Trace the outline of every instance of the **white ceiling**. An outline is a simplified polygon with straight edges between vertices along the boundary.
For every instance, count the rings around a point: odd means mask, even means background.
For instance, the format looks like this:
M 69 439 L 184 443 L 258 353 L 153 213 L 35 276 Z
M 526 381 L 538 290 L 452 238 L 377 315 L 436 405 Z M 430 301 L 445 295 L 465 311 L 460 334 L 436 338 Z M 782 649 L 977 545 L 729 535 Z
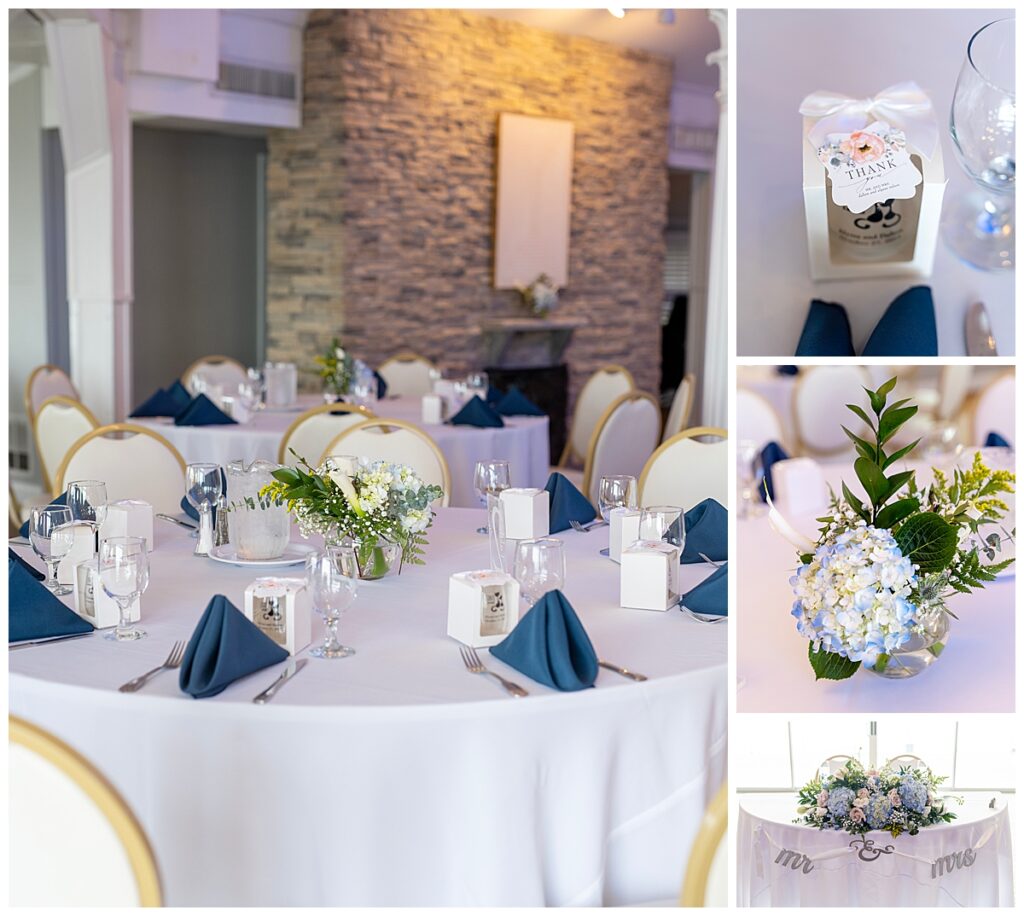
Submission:
M 475 9 L 477 13 L 519 21 L 526 25 L 558 33 L 576 35 L 659 54 L 674 59 L 676 80 L 714 88 L 718 88 L 718 68 L 706 65 L 706 54 L 719 48 L 718 31 L 708 18 L 707 11 L 694 9 L 674 10 L 675 22 L 670 25 L 659 23 L 659 10 L 645 9 L 628 9 L 623 19 L 616 18 L 605 9 L 553 9 L 495 10 Z

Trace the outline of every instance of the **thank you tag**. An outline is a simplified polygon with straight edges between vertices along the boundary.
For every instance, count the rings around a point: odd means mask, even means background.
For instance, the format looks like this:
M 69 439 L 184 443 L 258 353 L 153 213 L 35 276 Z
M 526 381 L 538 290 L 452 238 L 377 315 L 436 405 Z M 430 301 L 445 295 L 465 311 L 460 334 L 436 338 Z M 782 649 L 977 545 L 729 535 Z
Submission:
M 915 197 L 915 188 L 923 182 L 922 174 L 911 160 L 904 132 L 877 120 L 864 129 L 846 133 L 829 134 L 828 142 L 817 148 L 818 158 L 826 168 L 832 187 L 832 199 L 837 206 L 845 207 L 855 214 L 871 210 L 864 218 L 871 223 L 884 221 L 886 217 L 884 203 L 896 199 L 909 199 Z

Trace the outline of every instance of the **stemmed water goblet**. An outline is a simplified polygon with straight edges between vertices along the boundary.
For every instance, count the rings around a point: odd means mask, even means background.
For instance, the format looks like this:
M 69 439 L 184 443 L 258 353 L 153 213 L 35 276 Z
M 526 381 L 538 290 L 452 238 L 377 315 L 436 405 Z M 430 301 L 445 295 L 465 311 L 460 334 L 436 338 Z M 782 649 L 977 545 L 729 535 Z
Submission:
M 133 641 L 144 637 L 146 633 L 133 625 L 129 619 L 131 604 L 145 592 L 149 583 L 149 560 L 145 539 L 136 537 L 114 537 L 105 539 L 100 546 L 99 569 L 100 583 L 104 591 L 117 603 L 119 610 L 119 623 L 114 630 L 106 634 L 105 639 L 116 641 Z
M 486 372 L 480 371 L 475 371 L 467 374 L 466 379 L 466 383 L 470 397 L 475 394 L 479 396 L 482 400 L 486 401 L 489 385 L 489 378 Z
M 70 510 L 72 520 L 85 522 L 92 528 L 96 544 L 98 544 L 99 530 L 106 517 L 108 498 L 105 482 L 96 480 L 78 480 L 69 483 L 67 489 L 67 505 Z
M 519 583 L 522 595 L 530 606 L 551 590 L 564 588 L 566 569 L 563 542 L 553 537 L 520 541 L 516 549 L 513 576 Z
M 34 552 L 47 564 L 47 577 L 43 585 L 55 595 L 63 595 L 72 592 L 71 586 L 61 586 L 57 579 L 57 568 L 61 559 L 69 553 L 73 545 L 74 530 L 72 526 L 72 514 L 67 506 L 45 506 L 32 509 L 29 526 L 29 540 Z
M 358 570 L 354 545 L 349 543 L 327 547 L 326 552 L 310 554 L 307 558 L 305 568 L 307 582 L 315 611 L 324 619 L 326 629 L 323 643 L 309 651 L 310 655 L 320 658 L 331 659 L 342 658 L 354 654 L 355 650 L 340 643 L 337 636 L 337 628 L 341 615 L 354 603 L 357 593 Z
M 207 556 L 213 545 L 213 531 L 212 510 L 222 492 L 222 473 L 219 465 L 211 463 L 192 463 L 186 467 L 186 496 L 189 502 L 199 513 L 200 525 L 198 539 L 194 552 L 195 556 Z
M 758 443 L 752 440 L 740 440 L 737 445 L 737 477 L 739 485 L 739 517 L 745 519 L 754 514 L 755 468 L 759 453 Z
M 638 503 L 636 478 L 630 475 L 610 475 L 601 478 L 599 485 L 598 500 L 599 514 L 604 524 L 610 524 L 612 510 L 618 508 L 633 509 L 637 508 Z
M 510 466 L 508 460 L 497 460 L 481 461 L 476 464 L 474 475 L 474 486 L 481 501 L 488 509 L 488 525 L 477 529 L 478 534 L 488 534 L 491 523 L 491 517 L 495 509 L 495 501 L 500 499 L 500 492 L 511 487 L 510 476 Z
M 641 511 L 638 532 L 640 541 L 661 541 L 677 547 L 681 558 L 685 544 L 685 516 L 683 508 L 665 505 L 645 508 Z M 678 594 L 678 562 L 674 568 L 674 573 L 669 584 L 673 593 Z

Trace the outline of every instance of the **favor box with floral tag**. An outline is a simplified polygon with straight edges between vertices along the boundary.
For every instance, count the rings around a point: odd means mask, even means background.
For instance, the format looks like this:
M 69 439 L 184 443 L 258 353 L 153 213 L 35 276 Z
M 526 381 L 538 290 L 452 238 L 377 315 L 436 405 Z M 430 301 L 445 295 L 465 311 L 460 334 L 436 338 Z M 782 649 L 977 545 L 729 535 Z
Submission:
M 445 417 L 444 402 L 441 396 L 437 394 L 426 394 L 422 396 L 421 405 L 421 418 L 423 423 L 431 425 L 438 425 L 443 423 Z
M 622 551 L 635 542 L 639 537 L 640 510 L 622 507 L 618 507 L 611 510 L 609 518 L 609 558 L 620 564 Z
M 113 537 L 139 537 L 146 541 L 147 551 L 153 552 L 153 506 L 143 500 L 125 499 L 108 504 L 105 518 L 100 528 L 100 541 Z
M 504 640 L 519 621 L 519 584 L 512 576 L 494 569 L 454 573 L 449 579 L 449 595 L 447 635 L 466 645 L 476 648 L 493 646 Z
M 262 632 L 293 655 L 309 645 L 311 638 L 311 602 L 306 580 L 297 578 L 264 577 L 254 580 L 245 590 L 243 612 Z
M 620 562 L 620 603 L 622 607 L 662 611 L 669 609 L 678 602 L 678 581 L 680 558 L 679 548 L 664 541 L 639 540 L 622 550 Z
M 76 581 L 76 569 L 78 565 L 86 561 L 95 559 L 96 553 L 96 538 L 94 530 L 89 523 L 81 521 L 71 522 L 67 527 L 70 529 L 72 541 L 70 550 L 60 560 L 57 567 L 57 579 L 60 584 L 74 586 Z
M 549 534 L 550 497 L 546 490 L 535 488 L 508 488 L 500 493 L 500 502 L 504 523 L 504 537 L 513 540 L 527 540 L 545 537 Z
M 946 181 L 935 114 L 927 95 L 912 83 L 887 88 L 872 99 L 857 100 L 818 91 L 803 101 L 803 185 L 811 274 L 816 281 L 876 277 L 927 277 L 931 273 L 938 236 L 940 214 Z
M 93 558 L 87 561 L 79 563 L 74 569 L 73 591 L 74 609 L 77 614 L 97 628 L 101 629 L 117 626 L 120 621 L 120 610 L 115 600 L 104 591 L 100 577 L 97 560 Z M 128 618 L 129 622 L 138 622 L 141 618 L 141 598 L 136 597 L 129 608 Z

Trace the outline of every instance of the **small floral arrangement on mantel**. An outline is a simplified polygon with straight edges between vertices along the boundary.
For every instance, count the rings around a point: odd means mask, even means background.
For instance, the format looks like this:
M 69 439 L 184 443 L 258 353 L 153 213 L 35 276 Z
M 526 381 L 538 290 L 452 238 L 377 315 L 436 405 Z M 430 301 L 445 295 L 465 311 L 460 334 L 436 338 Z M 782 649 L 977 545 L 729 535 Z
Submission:
M 381 461 L 329 458 L 319 467 L 314 468 L 292 450 L 299 463 L 294 467 L 283 467 L 273 471 L 274 480 L 260 491 L 261 498 L 282 499 L 295 519 L 303 538 L 320 533 L 329 543 L 352 539 L 360 574 L 365 579 L 379 578 L 393 570 L 397 558 L 399 572 L 402 562 L 423 566 L 423 549 L 428 542 L 426 532 L 432 525 L 434 514 L 431 504 L 443 496 L 442 487 L 425 483 L 409 466 Z
M 892 377 L 875 391 L 867 390 L 871 414 L 855 404 L 846 405 L 871 431 L 873 439 L 865 439 L 842 427 L 859 452 L 853 468 L 867 497 L 863 501 L 843 482 L 841 496 L 833 495 L 816 544 L 803 537 L 799 568 L 790 580 L 796 599 L 791 612 L 799 633 L 809 641 L 808 656 L 817 679 L 841 680 L 852 676 L 862 665 L 877 674 L 893 678 L 915 676 L 933 662 L 945 647 L 949 630 L 947 598 L 982 588 L 1013 562 L 1013 557 L 993 562 L 1004 541 L 1012 542 L 1015 532 L 979 534 L 980 528 L 999 524 L 1009 510 L 998 494 L 1014 492 L 1014 473 L 987 468 L 978 452 L 969 470 L 954 470 L 952 477 L 933 467 L 933 484 L 919 489 L 913 469 L 886 474 L 892 466 L 916 447 L 918 440 L 887 454 L 885 447 L 918 410 L 905 399 L 886 405 L 898 379 Z M 802 541 L 773 507 L 771 517 L 776 528 L 797 545 Z
M 320 368 L 319 373 L 324 382 L 325 388 L 339 398 L 349 394 L 355 377 L 355 361 L 345 350 L 341 345 L 339 338 L 335 337 L 327 351 L 322 355 L 315 357 L 314 360 Z
M 798 791 L 800 817 L 793 822 L 824 830 L 831 829 L 857 835 L 883 829 L 895 838 L 904 832 L 915 836 L 921 828 L 956 820 L 956 815 L 946 809 L 945 800 L 935 793 L 945 778 L 935 776 L 926 768 L 903 765 L 888 765 L 880 771 L 873 769 L 865 770 L 857 760 L 851 759 L 832 775 L 813 779 Z
M 517 287 L 522 296 L 525 305 L 536 317 L 544 318 L 559 305 L 558 288 L 547 274 L 541 273 L 532 283 L 525 287 Z

